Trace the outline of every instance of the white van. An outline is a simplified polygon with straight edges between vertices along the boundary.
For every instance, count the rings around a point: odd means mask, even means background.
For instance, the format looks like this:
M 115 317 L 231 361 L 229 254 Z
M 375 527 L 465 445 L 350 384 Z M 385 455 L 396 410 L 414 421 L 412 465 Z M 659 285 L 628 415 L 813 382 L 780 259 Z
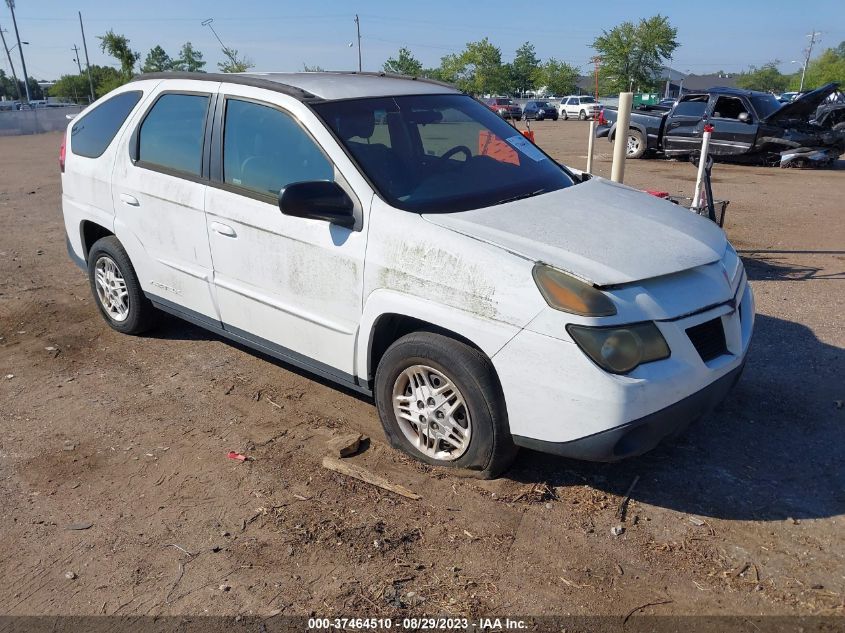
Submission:
M 559 165 L 481 103 L 442 83 L 363 73 L 259 73 L 232 75 L 170 73 L 141 76 L 94 103 L 70 123 L 61 151 L 62 201 L 70 256 L 87 272 L 97 305 L 110 327 L 134 335 L 151 328 L 160 309 L 307 371 L 372 396 L 390 443 L 427 463 L 466 468 L 491 477 L 506 468 L 519 446 L 590 460 L 616 460 L 647 451 L 722 400 L 742 371 L 754 323 L 754 301 L 742 264 L 721 230 L 712 222 L 642 192 Z

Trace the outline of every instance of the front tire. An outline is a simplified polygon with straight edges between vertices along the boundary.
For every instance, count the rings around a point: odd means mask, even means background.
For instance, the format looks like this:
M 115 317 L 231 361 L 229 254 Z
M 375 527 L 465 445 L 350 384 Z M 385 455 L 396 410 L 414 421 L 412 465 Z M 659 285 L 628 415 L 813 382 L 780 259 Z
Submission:
M 144 294 L 128 255 L 118 239 L 112 235 L 98 240 L 92 247 L 88 256 L 88 272 L 90 287 L 99 311 L 110 327 L 122 333 L 135 335 L 146 331 L 156 324 L 157 316 L 156 310 Z
M 376 374 L 374 394 L 381 422 L 391 445 L 428 464 L 469 470 L 481 478 L 495 477 L 509 467 L 517 451 L 511 438 L 503 395 L 491 363 L 483 353 L 467 344 L 437 333 L 422 331 L 408 334 L 392 344 L 381 359 Z

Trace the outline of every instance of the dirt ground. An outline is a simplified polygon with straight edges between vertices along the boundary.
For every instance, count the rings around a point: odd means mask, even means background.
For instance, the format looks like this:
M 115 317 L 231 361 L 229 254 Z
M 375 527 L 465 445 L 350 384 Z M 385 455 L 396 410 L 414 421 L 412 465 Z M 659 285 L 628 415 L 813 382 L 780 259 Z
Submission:
M 845 348 L 845 163 L 832 170 L 811 171 L 716 165 L 715 196 L 731 200 L 725 230 L 743 257 L 757 296 L 758 320 L 746 373 L 728 400 L 679 439 L 642 457 L 614 465 L 587 464 L 523 451 L 507 476 L 491 482 L 464 479 L 414 463 L 386 445 L 372 403 L 171 318 L 147 337 L 126 337 L 109 329 L 94 308 L 85 276 L 67 257 L 59 207 L 58 134 L 0 138 L 0 578 L 0 612 L 7 614 L 89 614 L 352 615 L 625 614 L 643 605 L 643 614 L 845 614 Z M 351 459 L 422 496 L 413 501 L 323 470 L 324 440 L 344 430 L 361 431 L 372 439 L 362 454 Z M 689 195 L 696 171 L 686 162 L 629 161 L 625 183 Z M 537 142 L 562 162 L 584 168 L 588 125 L 561 121 L 535 124 Z M 609 175 L 611 145 L 598 140 L 597 173 Z M 638 475 L 624 521 L 615 516 L 623 496 Z M 231 449 L 253 458 L 243 464 L 226 458 Z

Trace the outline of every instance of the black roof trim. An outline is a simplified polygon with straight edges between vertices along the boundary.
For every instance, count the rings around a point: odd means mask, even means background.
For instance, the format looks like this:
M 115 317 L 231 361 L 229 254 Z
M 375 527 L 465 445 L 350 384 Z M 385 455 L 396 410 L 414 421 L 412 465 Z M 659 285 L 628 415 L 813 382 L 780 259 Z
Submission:
M 138 81 L 152 79 L 181 79 L 231 83 L 256 87 L 276 91 L 293 97 L 302 101 L 313 102 L 323 101 L 323 99 L 298 87 L 267 79 L 241 74 L 217 73 L 199 73 L 180 71 L 137 74 L 131 81 Z
M 685 91 L 682 96 L 713 94 L 722 94 L 740 96 L 756 96 L 754 95 L 770 96 L 770 93 L 759 91 L 723 86 L 715 86 L 707 89 L 700 89 Z

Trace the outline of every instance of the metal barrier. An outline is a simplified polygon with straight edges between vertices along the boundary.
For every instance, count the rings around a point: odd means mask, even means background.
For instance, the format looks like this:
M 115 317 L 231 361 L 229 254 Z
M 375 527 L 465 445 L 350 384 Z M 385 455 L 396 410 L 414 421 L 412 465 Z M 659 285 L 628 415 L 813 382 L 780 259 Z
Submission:
M 29 135 L 64 130 L 69 122 L 66 115 L 74 115 L 80 113 L 84 106 L 68 106 L 64 107 L 52 107 L 15 111 L 0 111 L 0 136 Z

